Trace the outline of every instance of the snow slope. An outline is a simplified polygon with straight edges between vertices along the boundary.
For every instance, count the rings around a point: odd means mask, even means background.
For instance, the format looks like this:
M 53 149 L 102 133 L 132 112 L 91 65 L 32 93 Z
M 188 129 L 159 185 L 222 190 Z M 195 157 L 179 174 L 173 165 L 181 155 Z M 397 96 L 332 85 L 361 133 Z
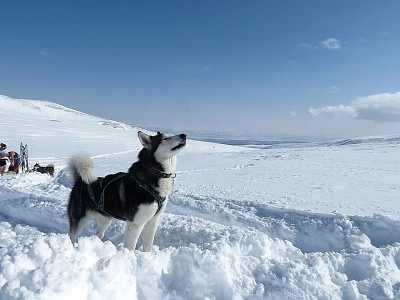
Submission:
M 88 115 L 45 101 L 19 100 L 0 96 L 1 141 L 7 144 L 9 150 L 19 150 L 19 142 L 28 143 L 31 167 L 35 162 L 56 164 L 56 178 L 36 173 L 2 176 L 0 182 L 0 299 L 400 299 L 400 213 L 399 192 L 400 138 L 392 137 L 338 141 L 308 145 L 281 145 L 264 149 L 222 145 L 189 140 L 188 144 L 178 159 L 178 170 L 173 193 L 156 235 L 153 254 L 138 251 L 128 251 L 121 246 L 124 223 L 116 220 L 106 233 L 104 242 L 92 236 L 96 225 L 92 222 L 74 247 L 67 236 L 68 224 L 65 212 L 71 185 L 65 169 L 68 157 L 81 150 L 91 154 L 98 175 L 127 170 L 140 149 L 136 128 L 117 122 Z

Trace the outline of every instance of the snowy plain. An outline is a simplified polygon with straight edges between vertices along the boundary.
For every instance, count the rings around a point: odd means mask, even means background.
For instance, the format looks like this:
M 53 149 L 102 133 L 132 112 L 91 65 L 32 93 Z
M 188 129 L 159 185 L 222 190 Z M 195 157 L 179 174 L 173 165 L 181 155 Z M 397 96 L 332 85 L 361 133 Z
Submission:
M 74 246 L 69 240 L 66 207 L 71 186 L 66 170 L 68 158 L 81 150 L 92 156 L 97 176 L 127 170 L 141 149 L 137 136 L 138 128 L 92 116 L 46 101 L 21 100 L 0 96 L 0 141 L 8 145 L 8 150 L 18 151 L 20 142 L 29 145 L 29 164 L 55 164 L 55 177 L 37 173 L 0 176 L 0 299 L 240 299 L 400 299 L 400 177 L 398 169 L 400 162 L 400 137 L 383 137 L 352 139 L 320 143 L 241 147 L 189 140 L 187 146 L 179 156 L 174 189 L 156 235 L 153 253 L 145 253 L 140 250 L 128 251 L 121 246 L 124 222 L 114 221 L 102 241 L 93 235 L 97 226 L 93 221 Z

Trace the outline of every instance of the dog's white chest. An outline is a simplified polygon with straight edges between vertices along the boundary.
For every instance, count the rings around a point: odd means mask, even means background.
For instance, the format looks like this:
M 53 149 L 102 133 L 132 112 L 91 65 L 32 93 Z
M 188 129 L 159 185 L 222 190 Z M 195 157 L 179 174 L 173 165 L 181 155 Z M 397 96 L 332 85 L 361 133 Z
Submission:
M 158 192 L 161 197 L 166 197 L 171 193 L 173 184 L 173 179 L 171 178 L 164 178 L 159 180 L 159 185 L 157 189 Z

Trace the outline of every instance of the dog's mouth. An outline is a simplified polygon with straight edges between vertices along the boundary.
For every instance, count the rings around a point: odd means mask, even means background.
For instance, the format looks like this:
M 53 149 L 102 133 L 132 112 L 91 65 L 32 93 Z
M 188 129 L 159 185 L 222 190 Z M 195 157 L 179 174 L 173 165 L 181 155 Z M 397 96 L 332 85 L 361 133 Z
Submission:
M 177 150 L 185 146 L 186 144 L 186 139 L 185 141 L 180 143 L 180 144 L 176 146 L 171 149 L 173 151 Z
M 181 137 L 182 139 L 180 143 L 176 146 L 171 149 L 171 151 L 174 151 L 179 149 L 185 146 L 186 144 L 186 135 L 183 135 L 182 133 Z

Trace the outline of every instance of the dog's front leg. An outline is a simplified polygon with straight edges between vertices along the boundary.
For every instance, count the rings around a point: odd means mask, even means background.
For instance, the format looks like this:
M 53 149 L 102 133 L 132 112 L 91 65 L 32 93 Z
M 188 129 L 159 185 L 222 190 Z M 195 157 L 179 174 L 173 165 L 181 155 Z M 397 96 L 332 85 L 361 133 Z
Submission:
M 131 250 L 135 250 L 138 239 L 141 232 L 143 228 L 143 225 L 132 222 L 127 221 L 124 239 L 124 245 L 127 249 Z
M 144 247 L 143 247 L 145 252 L 152 252 L 152 248 L 155 234 L 159 221 L 159 214 L 155 216 L 144 226 L 144 232 L 143 230 L 144 236 L 143 238 L 144 242 Z
M 127 224 L 125 234 L 124 244 L 128 249 L 133 250 L 135 249 L 139 236 L 143 229 L 144 225 L 148 223 L 149 221 L 153 219 L 156 210 L 157 204 L 153 203 L 154 204 L 143 204 L 139 205 L 138 210 L 135 216 L 133 221 L 127 221 Z

